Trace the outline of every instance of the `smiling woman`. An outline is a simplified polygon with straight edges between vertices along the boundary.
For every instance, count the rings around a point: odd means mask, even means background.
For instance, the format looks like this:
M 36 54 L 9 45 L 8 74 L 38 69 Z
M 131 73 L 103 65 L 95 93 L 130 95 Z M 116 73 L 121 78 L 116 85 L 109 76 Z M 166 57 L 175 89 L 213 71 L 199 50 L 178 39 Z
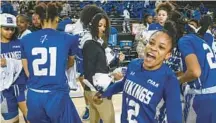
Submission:
M 147 43 L 145 50 L 145 58 L 144 62 L 143 67 L 150 70 L 154 70 L 159 68 L 163 63 L 163 61 L 168 59 L 170 57 L 171 53 L 170 51 L 171 51 L 172 44 L 170 43 L 171 41 L 170 37 L 165 33 L 161 31 L 160 31 L 158 32 L 157 32 L 151 36 L 149 43 Z
M 175 42 L 177 29 L 175 23 L 171 21 L 167 21 L 165 24 L 165 29 L 157 31 L 151 35 L 150 40 L 147 44 L 146 48 L 144 51 L 145 56 L 144 59 L 137 59 L 132 61 L 128 66 L 127 72 L 123 80 L 110 86 L 102 95 L 98 94 L 98 98 L 103 97 L 108 97 L 123 90 L 123 100 L 121 122 L 125 123 L 132 122 L 143 122 L 148 123 L 157 122 L 161 122 L 182 123 L 182 119 L 180 97 L 180 92 L 179 83 L 176 77 L 169 67 L 162 62 L 170 57 L 172 50 L 176 43 Z
M 20 39 L 24 36 L 32 32 L 28 29 L 29 24 L 29 20 L 27 16 L 25 15 L 20 14 L 20 16 L 19 14 L 16 18 L 17 23 L 16 21 L 18 27 L 19 33 L 18 38 Z

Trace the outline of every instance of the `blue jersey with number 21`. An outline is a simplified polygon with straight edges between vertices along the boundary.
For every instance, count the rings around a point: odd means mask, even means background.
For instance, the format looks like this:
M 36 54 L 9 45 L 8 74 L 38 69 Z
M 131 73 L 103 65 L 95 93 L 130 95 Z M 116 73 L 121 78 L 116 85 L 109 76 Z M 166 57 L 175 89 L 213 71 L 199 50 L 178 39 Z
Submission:
M 76 53 L 72 51 L 77 48 L 79 43 L 78 40 L 78 36 L 74 36 L 61 32 L 51 29 L 43 29 L 36 32 L 30 34 L 24 37 L 21 41 L 23 49 L 22 54 L 22 59 L 27 59 L 28 63 L 28 68 L 30 75 L 29 74 L 28 87 L 30 88 L 44 90 L 64 90 L 68 91 L 68 86 L 67 79 L 65 73 L 65 72 L 67 65 L 68 56 L 70 55 L 74 55 Z

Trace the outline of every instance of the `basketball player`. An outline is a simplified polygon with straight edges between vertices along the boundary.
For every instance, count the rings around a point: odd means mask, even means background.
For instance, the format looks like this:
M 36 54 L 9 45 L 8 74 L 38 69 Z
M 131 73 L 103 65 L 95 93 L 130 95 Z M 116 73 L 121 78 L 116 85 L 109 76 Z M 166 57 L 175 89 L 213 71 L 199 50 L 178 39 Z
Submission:
M 23 46 L 22 59 L 25 72 L 28 77 L 29 77 L 28 84 L 27 102 L 28 112 L 27 119 L 32 123 L 37 123 L 41 122 L 46 123 L 81 123 L 81 121 L 74 105 L 69 95 L 69 87 L 66 76 L 65 71 L 68 67 L 67 64 L 72 58 L 75 52 L 73 52 L 78 46 L 78 37 L 73 36 L 56 30 L 58 23 L 59 18 L 59 14 L 61 10 L 61 6 L 57 3 L 53 2 L 49 2 L 48 5 L 42 2 L 35 7 L 35 13 L 39 15 L 42 23 L 42 29 L 26 36 L 21 40 Z

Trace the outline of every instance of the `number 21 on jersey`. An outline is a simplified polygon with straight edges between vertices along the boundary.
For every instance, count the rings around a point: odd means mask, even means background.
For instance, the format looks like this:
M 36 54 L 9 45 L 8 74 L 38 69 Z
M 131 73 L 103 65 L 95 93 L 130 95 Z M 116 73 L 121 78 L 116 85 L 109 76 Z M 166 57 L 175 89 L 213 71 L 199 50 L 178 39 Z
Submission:
M 55 76 L 56 74 L 56 58 L 57 48 L 55 47 L 49 47 L 48 49 L 43 47 L 37 47 L 32 49 L 32 55 L 39 55 L 42 57 L 39 59 L 35 59 L 32 64 L 33 66 L 33 71 L 35 76 Z M 48 61 L 49 58 L 50 60 L 49 66 L 50 65 L 48 68 L 43 68 L 39 69 L 39 65 L 43 65 L 47 63 Z M 49 70 L 49 74 L 48 72 Z

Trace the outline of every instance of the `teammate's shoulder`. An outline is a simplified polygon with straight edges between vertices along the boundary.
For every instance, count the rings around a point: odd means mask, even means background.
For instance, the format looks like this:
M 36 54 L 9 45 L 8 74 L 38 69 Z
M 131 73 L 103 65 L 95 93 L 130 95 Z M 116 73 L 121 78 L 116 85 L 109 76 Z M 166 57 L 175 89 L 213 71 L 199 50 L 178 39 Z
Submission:
M 20 43 L 23 43 L 27 41 L 31 41 L 34 37 L 37 37 L 33 35 L 36 35 L 34 33 L 30 33 L 24 36 L 20 39 Z
M 60 35 L 63 35 L 67 37 L 72 37 L 76 36 L 76 35 L 69 33 L 61 31 L 59 31 Z
M 185 42 L 192 41 L 192 39 L 196 36 L 193 34 L 187 34 L 185 35 L 179 39 L 178 43 L 180 43 L 180 44 Z
M 64 32 L 59 32 L 61 36 L 65 37 L 63 38 L 69 41 L 76 41 L 74 40 L 78 41 L 79 37 L 78 35 L 75 35 Z

